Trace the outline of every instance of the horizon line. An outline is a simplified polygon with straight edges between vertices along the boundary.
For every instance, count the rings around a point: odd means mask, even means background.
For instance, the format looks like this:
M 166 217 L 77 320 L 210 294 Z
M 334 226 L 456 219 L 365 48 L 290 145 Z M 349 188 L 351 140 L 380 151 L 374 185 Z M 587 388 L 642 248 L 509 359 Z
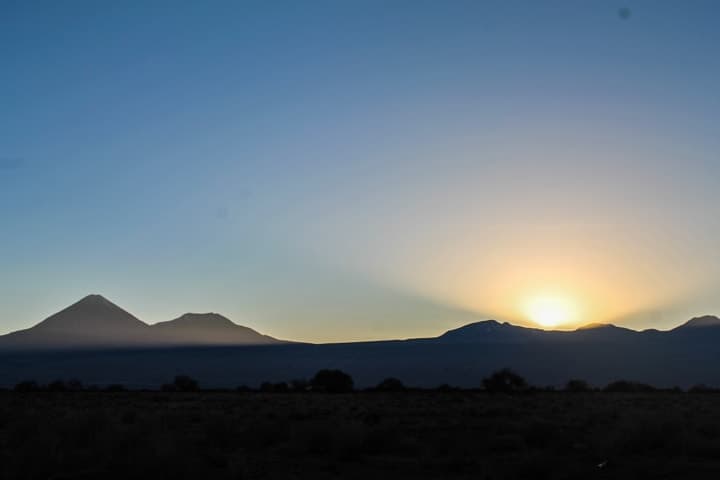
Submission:
M 638 330 L 608 322 L 592 322 L 568 329 L 556 328 L 544 328 L 540 326 L 531 326 L 512 323 L 508 321 L 501 321 L 494 318 L 488 318 L 467 323 L 458 326 L 441 332 L 435 336 L 422 337 L 389 338 L 357 340 L 343 340 L 322 342 L 283 340 L 288 342 L 321 345 L 359 343 L 367 343 L 387 341 L 407 341 L 440 338 L 445 334 L 478 324 L 491 323 L 530 330 L 553 333 L 569 333 L 608 327 L 624 330 L 635 333 L 653 332 L 670 332 L 676 329 L 689 324 L 695 320 L 710 318 L 717 320 L 720 326 L 720 317 L 713 314 L 705 314 L 696 316 L 665 330 L 650 328 Z M 221 313 L 215 312 L 185 312 L 172 319 L 149 323 L 136 316 L 110 300 L 102 294 L 93 293 L 87 295 L 28 327 L 0 333 L 0 337 L 23 331 L 32 329 L 51 317 L 84 301 L 95 299 L 100 299 L 127 313 L 149 327 L 164 323 L 172 322 L 179 319 L 188 314 L 201 315 L 218 315 L 228 320 L 234 325 L 254 330 L 259 334 L 269 336 L 263 331 L 235 322 Z

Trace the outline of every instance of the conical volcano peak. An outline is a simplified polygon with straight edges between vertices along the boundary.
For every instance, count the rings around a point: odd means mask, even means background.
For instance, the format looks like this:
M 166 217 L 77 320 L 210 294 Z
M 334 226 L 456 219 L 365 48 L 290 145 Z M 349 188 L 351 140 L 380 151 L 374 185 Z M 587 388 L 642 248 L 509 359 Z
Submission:
M 102 295 L 98 294 L 89 294 L 78 301 L 72 306 L 79 305 L 109 305 L 116 306 Z
M 61 311 L 51 316 L 36 326 L 36 328 L 51 330 L 63 330 L 80 334 L 84 331 L 102 329 L 110 334 L 123 330 L 137 329 L 139 327 L 146 327 L 147 325 L 131 314 L 99 294 L 92 294 L 85 297 Z

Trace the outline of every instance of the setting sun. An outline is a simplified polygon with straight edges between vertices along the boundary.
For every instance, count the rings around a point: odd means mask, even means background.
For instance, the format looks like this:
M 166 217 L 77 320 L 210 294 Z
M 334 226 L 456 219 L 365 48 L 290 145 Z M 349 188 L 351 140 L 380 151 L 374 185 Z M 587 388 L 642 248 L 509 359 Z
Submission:
M 543 327 L 550 328 L 565 325 L 575 320 L 576 312 L 576 308 L 572 301 L 565 298 L 553 296 L 542 296 L 532 298 L 527 302 L 524 310 L 529 319 L 535 323 Z

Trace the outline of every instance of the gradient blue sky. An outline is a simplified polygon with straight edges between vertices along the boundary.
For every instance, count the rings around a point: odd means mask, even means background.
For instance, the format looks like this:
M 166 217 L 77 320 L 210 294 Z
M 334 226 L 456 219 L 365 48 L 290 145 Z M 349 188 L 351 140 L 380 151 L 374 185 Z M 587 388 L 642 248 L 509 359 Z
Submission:
M 491 317 L 531 324 L 523 305 L 539 295 L 561 297 L 574 306 L 572 325 L 608 320 L 635 328 L 670 327 L 696 314 L 720 312 L 720 3 L 712 1 L 366 1 L 208 2 L 0 1 L 0 333 L 26 327 L 90 292 L 103 294 L 151 324 L 190 311 L 215 311 L 277 337 L 322 341 L 433 335 L 471 320 Z M 620 7 L 632 9 L 629 19 L 617 15 Z

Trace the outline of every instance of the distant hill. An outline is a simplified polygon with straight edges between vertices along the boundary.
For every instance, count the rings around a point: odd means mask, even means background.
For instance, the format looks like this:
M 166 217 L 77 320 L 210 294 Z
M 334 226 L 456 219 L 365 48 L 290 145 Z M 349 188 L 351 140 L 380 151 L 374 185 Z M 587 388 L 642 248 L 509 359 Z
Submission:
M 501 323 L 495 320 L 487 320 L 469 324 L 446 332 L 438 337 L 424 340 L 445 343 L 509 343 L 526 342 L 548 338 L 551 334 L 551 332 L 539 329 L 517 326 L 507 323 Z
M 260 333 L 248 327 L 237 325 L 222 315 L 215 313 L 187 313 L 176 319 L 155 324 L 150 327 L 153 334 L 153 338 L 160 342 L 182 345 L 228 345 L 267 344 L 278 343 L 277 339 Z
M 632 339 L 643 333 L 610 324 L 595 323 L 586 325 L 572 331 L 546 330 L 519 326 L 508 323 L 501 323 L 495 320 L 486 320 L 469 324 L 446 332 L 438 337 L 422 339 L 415 339 L 410 341 L 445 343 L 474 343 L 478 344 L 489 343 L 505 344 L 541 342 L 591 341 L 622 341 Z
M 710 315 L 705 315 L 707 316 L 696 317 L 679 326 L 672 330 L 673 332 L 686 331 L 698 329 L 705 329 L 709 327 L 720 327 L 720 318 Z
M 52 349 L 107 348 L 166 346 L 242 345 L 279 343 L 281 341 L 234 323 L 221 315 L 213 313 L 203 314 L 185 314 L 177 319 L 152 325 L 147 324 L 100 295 L 88 295 L 79 301 L 30 328 L 0 336 L 0 349 Z

